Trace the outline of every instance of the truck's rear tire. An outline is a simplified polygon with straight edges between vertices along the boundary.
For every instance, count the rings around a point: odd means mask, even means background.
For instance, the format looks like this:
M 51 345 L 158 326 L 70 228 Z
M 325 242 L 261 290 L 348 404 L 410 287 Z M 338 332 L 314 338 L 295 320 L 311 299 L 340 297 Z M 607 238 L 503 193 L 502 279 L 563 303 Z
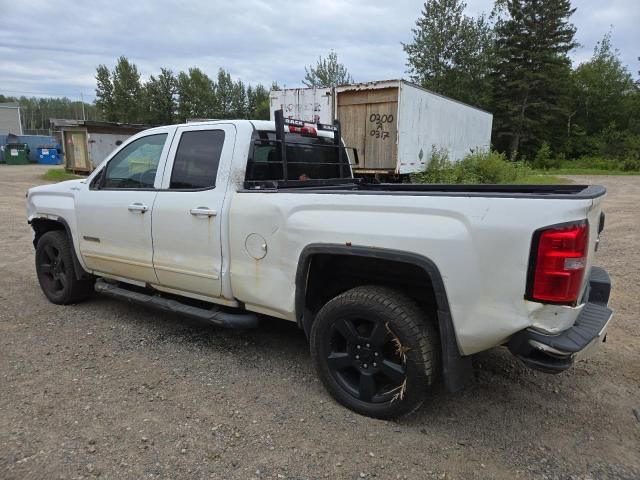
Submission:
M 435 376 L 438 341 L 437 333 L 424 312 L 413 300 L 401 292 L 390 288 L 377 286 L 364 286 L 354 288 L 330 300 L 318 313 L 312 326 L 310 342 L 311 354 L 315 367 L 322 382 L 331 395 L 343 405 L 361 414 L 378 418 L 394 418 L 409 414 L 419 408 L 426 398 Z
M 53 304 L 67 304 L 80 302 L 89 296 L 93 290 L 94 279 L 81 280 L 77 279 L 73 261 L 72 246 L 65 232 L 60 230 L 55 230 L 44 233 L 39 239 L 36 248 L 35 260 L 37 276 L 42 290 L 45 295 Z

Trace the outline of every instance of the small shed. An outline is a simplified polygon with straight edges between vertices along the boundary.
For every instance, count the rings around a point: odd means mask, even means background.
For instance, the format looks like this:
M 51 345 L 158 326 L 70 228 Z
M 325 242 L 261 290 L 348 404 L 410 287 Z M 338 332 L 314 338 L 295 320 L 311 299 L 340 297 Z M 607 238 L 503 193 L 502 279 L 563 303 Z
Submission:
M 0 133 L 5 135 L 9 134 L 22 135 L 23 132 L 22 127 L 20 111 L 20 107 L 18 103 L 0 103 Z
M 101 162 L 118 146 L 129 137 L 150 127 L 142 124 L 126 124 L 111 122 L 80 120 L 56 119 L 51 118 L 50 122 L 55 133 L 59 135 L 63 149 L 65 169 L 76 172 L 90 172 Z

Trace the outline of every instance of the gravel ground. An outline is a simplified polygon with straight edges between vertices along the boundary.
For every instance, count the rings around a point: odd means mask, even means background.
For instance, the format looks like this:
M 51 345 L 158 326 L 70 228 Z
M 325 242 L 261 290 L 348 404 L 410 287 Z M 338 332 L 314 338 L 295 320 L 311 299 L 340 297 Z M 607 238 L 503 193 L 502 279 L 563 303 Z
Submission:
M 597 262 L 608 269 L 615 283 L 611 302 L 616 314 L 607 342 L 596 356 L 555 377 L 527 370 L 502 348 L 478 355 L 474 362 L 475 381 L 464 391 L 453 395 L 439 389 L 418 413 L 400 422 L 379 421 L 354 414 L 332 401 L 315 378 L 303 333 L 284 321 L 266 321 L 255 331 L 237 334 L 99 296 L 79 305 L 61 307 L 49 303 L 40 291 L 34 270 L 30 230 L 25 221 L 24 195 L 27 187 L 41 183 L 42 166 L 0 166 L 0 187 L 0 477 L 4 479 L 95 478 L 268 478 L 515 479 L 640 479 L 640 410 L 640 364 L 640 328 L 636 317 L 640 306 L 640 212 L 640 177 L 581 177 L 576 181 L 603 184 L 610 190 L 606 201 L 607 225 Z

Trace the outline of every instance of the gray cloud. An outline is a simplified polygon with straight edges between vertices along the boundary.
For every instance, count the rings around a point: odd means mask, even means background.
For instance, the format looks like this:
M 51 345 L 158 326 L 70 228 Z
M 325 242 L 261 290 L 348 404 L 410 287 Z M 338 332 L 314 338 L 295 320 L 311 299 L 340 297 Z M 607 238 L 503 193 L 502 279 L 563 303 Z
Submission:
M 0 1 L 3 17 L 0 37 L 0 94 L 58 94 L 78 98 L 81 92 L 92 99 L 95 86 L 94 76 L 96 65 L 103 63 L 112 66 L 118 56 L 125 55 L 136 63 L 145 78 L 166 66 L 178 72 L 196 65 L 213 77 L 221 66 L 246 82 L 270 84 L 273 79 L 286 86 L 300 86 L 305 67 L 333 48 L 358 82 L 406 76 L 405 57 L 400 44 L 411 40 L 411 31 L 423 3 L 407 0 L 352 0 L 348 2 L 333 0 L 281 1 L 247 0 L 223 1 L 191 0 L 187 2 L 141 0 L 125 2 L 120 0 L 79 2 L 68 0 L 53 2 L 42 0 Z M 598 0 L 573 0 L 578 9 L 573 19 L 578 29 L 577 39 L 583 45 L 572 54 L 575 62 L 585 61 L 590 55 L 596 42 L 613 26 L 613 42 L 634 74 L 638 71 L 636 25 L 640 23 L 640 4 L 635 0 L 612 0 L 604 4 Z M 490 0 L 468 0 L 470 13 L 488 12 L 493 4 Z

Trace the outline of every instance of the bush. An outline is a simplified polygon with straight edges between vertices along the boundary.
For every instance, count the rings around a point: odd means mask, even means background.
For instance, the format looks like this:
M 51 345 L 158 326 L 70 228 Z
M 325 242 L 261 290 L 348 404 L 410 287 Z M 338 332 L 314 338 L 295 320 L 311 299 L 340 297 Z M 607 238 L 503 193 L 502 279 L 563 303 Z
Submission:
M 449 160 L 445 151 L 433 149 L 429 163 L 424 172 L 413 174 L 410 179 L 414 183 L 439 183 L 462 184 L 495 184 L 514 183 L 521 179 L 530 175 L 532 171 L 522 162 L 509 162 L 504 155 L 494 151 L 474 153 L 468 155 L 459 162 L 453 162 Z
M 552 153 L 551 147 L 547 142 L 543 142 L 543 143 L 536 154 L 533 164 L 534 168 L 542 169 L 557 168 L 560 164 L 560 158 L 553 158 Z

